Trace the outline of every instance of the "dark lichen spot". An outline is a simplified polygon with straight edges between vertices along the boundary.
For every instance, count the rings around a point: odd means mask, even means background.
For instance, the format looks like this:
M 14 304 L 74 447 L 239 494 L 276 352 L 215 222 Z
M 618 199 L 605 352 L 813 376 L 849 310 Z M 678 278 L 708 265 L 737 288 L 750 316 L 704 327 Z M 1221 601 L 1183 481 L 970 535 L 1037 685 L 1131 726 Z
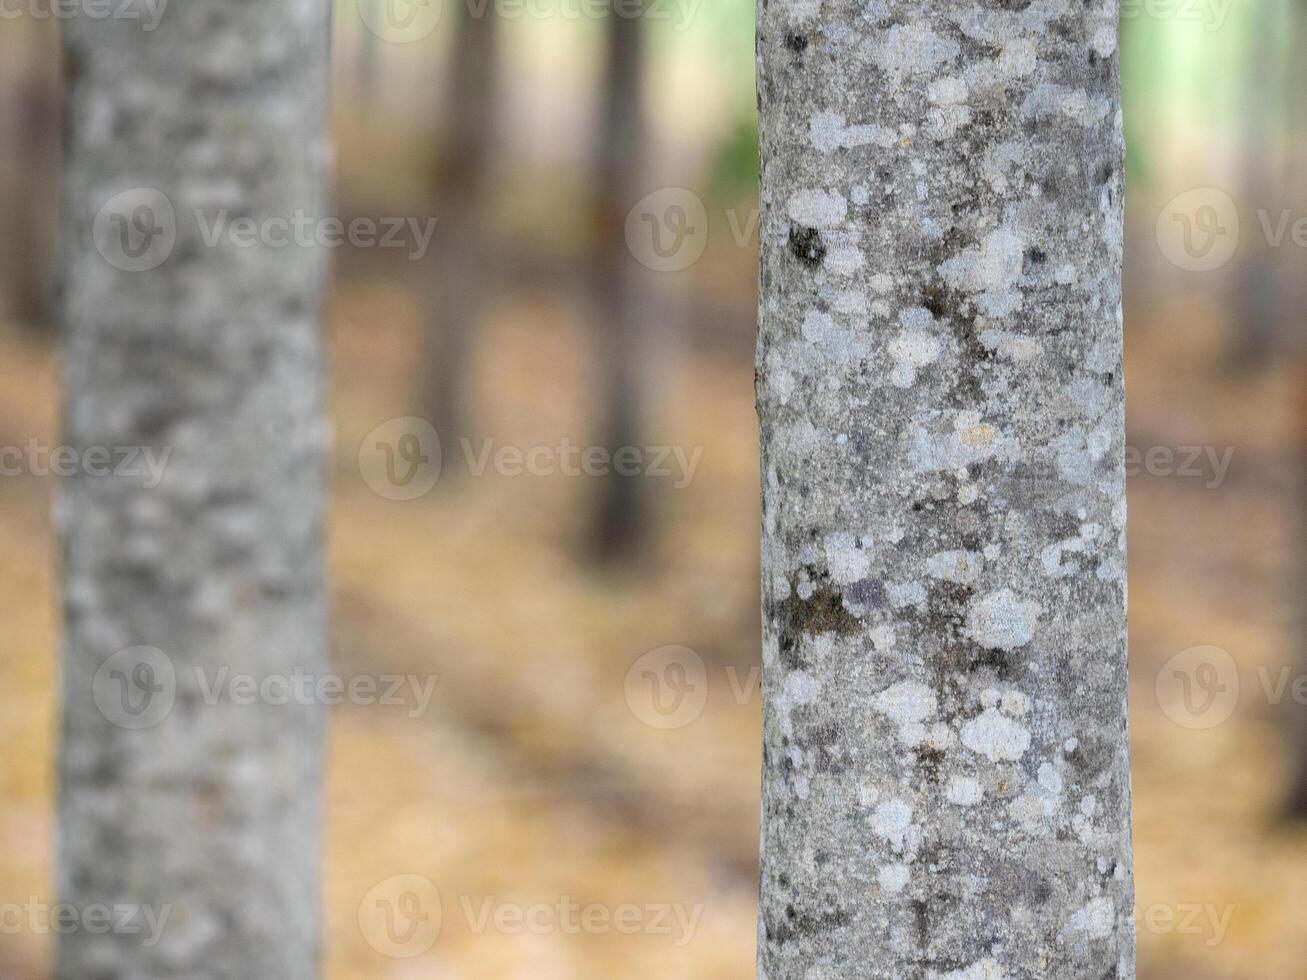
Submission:
M 792 668 L 803 665 L 797 653 L 800 635 L 814 636 L 828 631 L 846 637 L 859 629 L 857 617 L 844 608 L 844 597 L 828 585 L 821 586 L 807 598 L 800 598 L 796 588 L 792 587 L 788 597 L 780 604 L 778 630 L 783 663 Z
M 795 54 L 802 54 L 808 49 L 810 42 L 809 37 L 805 34 L 791 31 L 786 34 L 784 41 L 785 47 Z
M 934 747 L 928 747 L 919 751 L 917 758 L 917 767 L 924 776 L 927 783 L 934 785 L 939 783 L 942 766 L 945 756 L 943 751 Z
M 781 945 L 791 941 L 797 937 L 810 937 L 848 925 L 851 920 L 847 912 L 837 907 L 812 912 L 800 911 L 792 903 L 785 906 L 783 921 L 776 922 L 772 914 L 765 914 L 765 932 L 768 941 Z
M 883 581 L 869 577 L 857 581 L 848 588 L 847 595 L 850 600 L 864 607 L 879 609 L 884 607 L 886 600 L 886 592 Z
M 801 263 L 810 268 L 819 268 L 827 255 L 827 249 L 817 229 L 797 226 L 792 226 L 789 235 L 789 246 L 792 253 Z

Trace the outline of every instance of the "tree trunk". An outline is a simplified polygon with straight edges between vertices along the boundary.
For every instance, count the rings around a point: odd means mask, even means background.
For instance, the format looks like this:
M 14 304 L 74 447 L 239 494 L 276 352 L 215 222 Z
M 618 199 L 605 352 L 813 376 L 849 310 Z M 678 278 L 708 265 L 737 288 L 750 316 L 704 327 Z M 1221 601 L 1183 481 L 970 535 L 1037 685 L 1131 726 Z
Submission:
M 61 487 L 65 635 L 58 850 L 59 900 L 77 906 L 139 904 L 164 923 L 161 933 L 72 931 L 57 938 L 57 978 L 171 978 L 311 980 L 319 973 L 319 829 L 323 711 L 298 681 L 284 704 L 280 678 L 320 677 L 326 668 L 325 609 L 321 548 L 324 443 L 319 310 L 325 284 L 326 250 L 285 241 L 285 226 L 251 248 L 204 232 L 219 220 L 323 218 L 326 206 L 329 4 L 188 0 L 169 9 L 153 33 L 128 20 L 76 18 L 65 23 L 68 135 L 63 173 L 62 322 L 66 333 L 64 439 L 74 450 L 145 448 L 166 459 L 161 480 L 83 467 Z M 233 685 L 238 674 L 275 681 L 249 705 Z
M 1117 5 L 937 0 L 890 8 L 849 0 L 761 4 L 759 30 L 763 216 L 758 393 L 762 436 L 765 711 L 759 976 L 771 979 L 1134 977 L 1127 708 L 1121 304 L 1123 161 L 1117 55 Z
M 10 312 L 35 334 L 54 335 L 51 312 L 53 252 L 53 231 L 51 218 L 54 208 L 55 188 L 52 174 L 58 142 L 60 108 L 55 31 L 40 22 L 6 40 L 5 49 L 27 48 L 11 62 L 16 70 L 0 104 L 0 147 L 3 153 L 3 170 L 0 174 L 0 210 L 7 218 L 0 246 L 0 273 Z
M 1284 205 L 1283 180 L 1284 168 L 1279 165 L 1278 134 L 1285 122 L 1279 109 L 1278 88 L 1271 81 L 1281 79 L 1282 60 L 1280 54 L 1282 24 L 1276 7 L 1264 3 L 1251 6 L 1246 64 L 1240 82 L 1243 89 L 1242 124 L 1242 205 L 1246 213 L 1255 216 L 1262 210 L 1274 217 Z M 1235 332 L 1231 349 L 1233 365 L 1243 370 L 1264 370 L 1280 345 L 1278 336 L 1282 315 L 1280 278 L 1282 257 L 1263 236 L 1249 236 L 1237 269 L 1237 288 L 1233 306 Z
M 429 397 L 434 424 L 442 440 L 447 474 L 456 474 L 464 459 L 458 440 L 472 437 L 467 386 L 479 320 L 495 285 L 489 272 L 494 262 L 487 228 L 490 223 L 488 189 L 497 129 L 499 17 L 492 5 L 479 12 L 470 4 L 458 4 L 458 21 L 453 42 L 449 116 L 437 180 L 441 219 L 440 280 L 434 323 L 430 324 L 432 379 Z
M 600 318 L 597 347 L 603 370 L 602 438 L 611 458 L 623 447 L 639 447 L 642 428 L 639 361 L 644 306 L 641 267 L 627 246 L 625 227 L 627 213 L 638 201 L 646 146 L 643 97 L 644 56 L 641 19 L 629 5 L 613 3 L 606 21 L 608 36 L 597 140 L 596 187 L 598 209 L 593 270 L 597 309 Z M 645 511 L 639 476 L 624 475 L 611 468 L 603 478 L 593 526 L 594 548 L 603 559 L 628 557 L 643 539 Z
M 1307 56 L 1307 0 L 1297 0 L 1292 11 L 1294 33 L 1291 47 L 1295 54 L 1291 64 L 1288 114 L 1285 206 L 1297 213 L 1307 200 Z M 1297 570 L 1288 583 L 1290 594 L 1285 597 L 1298 609 L 1295 636 L 1301 637 L 1307 624 L 1299 598 L 1307 587 L 1307 386 L 1307 352 L 1300 332 L 1286 332 L 1282 353 L 1290 360 L 1296 384 L 1292 385 L 1296 421 L 1297 531 L 1299 544 Z M 1307 821 L 1307 715 L 1297 704 L 1290 713 L 1288 734 L 1290 762 L 1285 817 L 1296 821 Z M 1303 285 L 1307 270 L 1301 249 L 1286 249 L 1281 259 L 1287 285 L 1283 306 L 1301 310 L 1307 302 L 1307 291 Z M 1297 661 L 1301 669 L 1307 670 L 1307 649 L 1300 640 Z

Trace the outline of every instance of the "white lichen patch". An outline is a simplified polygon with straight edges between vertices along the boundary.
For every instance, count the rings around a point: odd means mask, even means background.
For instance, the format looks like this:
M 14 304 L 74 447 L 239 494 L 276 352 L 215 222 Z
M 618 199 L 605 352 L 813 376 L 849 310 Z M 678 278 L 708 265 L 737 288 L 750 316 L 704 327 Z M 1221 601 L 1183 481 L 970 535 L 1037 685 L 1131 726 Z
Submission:
M 1023 114 L 1029 118 L 1040 118 L 1052 115 L 1059 115 L 1072 119 L 1086 128 L 1096 126 L 1102 122 L 1111 111 L 1111 104 L 1103 98 L 1091 98 L 1086 92 L 1055 83 L 1041 83 L 1027 97 L 1023 106 Z
M 943 347 L 940 340 L 932 334 L 920 329 L 911 329 L 900 332 L 889 344 L 889 352 L 895 363 L 890 379 L 896 387 L 909 387 L 915 382 L 917 370 L 935 362 L 939 357 Z
M 861 249 L 850 245 L 837 245 L 830 248 L 824 267 L 834 275 L 846 278 L 853 276 L 865 266 L 865 257 Z
M 928 734 L 924 723 L 935 717 L 938 710 L 938 697 L 930 687 L 916 681 L 905 681 L 894 685 L 879 693 L 872 702 L 876 711 L 888 717 L 899 726 L 899 739 L 905 746 L 912 747 L 926 741 Z
M 994 761 L 1018 761 L 1029 747 L 1031 739 L 1030 733 L 1024 726 L 1000 713 L 995 707 L 985 708 L 980 715 L 963 724 L 961 732 L 961 742 L 969 749 L 978 754 L 984 755 Z
M 1011 589 L 1003 589 L 988 594 L 970 605 L 967 616 L 966 633 L 974 641 L 988 649 L 1015 649 L 1025 645 L 1031 641 L 1041 608 L 1037 602 L 1020 599 Z
M 992 958 L 987 958 L 967 967 L 944 974 L 940 980 L 1008 980 L 999 962 Z
M 787 12 L 789 20 L 793 25 L 815 18 L 820 12 L 822 0 L 782 0 L 782 5 Z
M 886 32 L 877 32 L 879 40 L 873 43 L 871 56 L 873 63 L 896 81 L 908 76 L 933 73 L 939 66 L 955 60 L 960 52 L 958 41 L 941 36 L 922 23 L 895 24 Z
M 1023 240 L 1012 228 L 1002 227 L 989 232 L 979 245 L 970 247 L 941 264 L 940 271 L 946 282 L 955 288 L 972 293 L 1008 288 L 1016 284 L 1020 277 L 1023 261 Z
M 1050 763 L 1045 762 L 1040 765 L 1037 778 L 1040 786 L 1053 795 L 1059 795 L 1063 790 L 1063 780 L 1059 771 Z
M 1091 938 L 1101 939 L 1110 936 L 1114 930 L 1116 917 L 1115 906 L 1111 898 L 1104 897 L 1093 899 L 1073 914 L 1067 924 L 1067 931 L 1087 933 Z
M 792 711 L 799 706 L 814 703 L 820 692 L 820 683 L 811 675 L 803 671 L 792 671 L 786 676 L 777 702 L 782 728 L 787 736 L 793 736 Z
M 897 143 L 898 137 L 891 130 L 875 125 L 849 125 L 843 115 L 833 112 L 821 112 L 814 115 L 810 121 L 810 138 L 815 148 L 822 152 L 832 152 L 838 149 L 872 145 L 888 148 Z
M 1113 430 L 1111 424 L 1105 423 L 1089 431 L 1077 426 L 1058 436 L 1054 443 L 1056 454 L 1056 466 L 1060 477 L 1074 484 L 1088 485 L 1093 482 L 1094 472 L 1113 442 Z
M 1006 461 L 1015 460 L 1019 455 L 1019 446 L 1014 438 L 1004 433 L 994 424 L 984 421 L 978 411 L 968 409 L 957 413 L 953 418 L 951 432 L 933 433 L 914 423 L 909 452 L 909 464 L 918 472 L 932 472 L 964 468 L 974 463 L 996 458 Z
M 899 863 L 882 866 L 878 869 L 877 878 L 880 888 L 887 893 L 896 894 L 902 891 L 910 881 L 910 868 L 905 864 Z
M 913 808 L 907 803 L 897 798 L 880 803 L 871 816 L 871 828 L 876 835 L 887 841 L 897 849 L 903 849 L 908 842 L 909 832 L 912 827 Z
M 887 585 L 886 590 L 891 606 L 896 609 L 908 607 L 919 607 L 924 605 L 927 599 L 927 590 L 921 582 L 914 581 L 910 582 L 894 582 Z
M 927 559 L 927 570 L 931 577 L 961 584 L 971 584 L 975 582 L 983 569 L 983 556 L 974 551 L 957 550 L 936 553 Z
M 989 327 L 978 336 L 982 345 L 999 356 L 1020 364 L 1035 360 L 1043 355 L 1043 348 L 1037 339 Z
M 823 544 L 827 568 L 832 580 L 839 585 L 847 585 L 867 577 L 871 568 L 871 557 L 862 547 L 858 536 L 842 532 L 828 536 Z
M 953 776 L 947 789 L 946 797 L 950 803 L 959 806 L 969 807 L 979 803 L 983 797 L 983 790 L 979 781 L 975 778 L 962 776 Z
M 941 105 L 957 105 L 966 101 L 968 94 L 968 88 L 965 81 L 958 77 L 945 77 L 937 79 L 928 86 L 927 93 L 931 102 Z
M 809 189 L 797 193 L 789 199 L 787 211 L 791 219 L 801 225 L 821 230 L 837 228 L 844 223 L 848 214 L 848 202 L 842 195 L 817 189 Z

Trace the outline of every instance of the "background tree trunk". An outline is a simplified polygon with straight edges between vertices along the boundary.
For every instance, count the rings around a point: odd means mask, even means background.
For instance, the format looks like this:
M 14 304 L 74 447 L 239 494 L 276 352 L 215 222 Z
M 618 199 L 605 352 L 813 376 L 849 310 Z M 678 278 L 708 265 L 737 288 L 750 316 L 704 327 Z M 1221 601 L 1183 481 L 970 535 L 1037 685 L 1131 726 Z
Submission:
M 594 287 L 600 321 L 597 347 L 603 368 L 602 440 L 612 457 L 623 447 L 639 447 L 642 433 L 639 358 L 645 307 L 642 269 L 626 244 L 625 217 L 641 196 L 645 148 L 642 16 L 632 16 L 630 4 L 614 4 L 607 19 L 607 42 L 597 143 L 596 186 L 598 217 L 594 265 Z M 643 537 L 645 512 L 640 477 L 619 474 L 612 467 L 604 477 L 593 529 L 595 551 L 603 558 L 628 557 Z
M 1117 5 L 928 0 L 882 13 L 856 0 L 761 4 L 759 32 L 763 218 L 758 395 L 762 432 L 765 713 L 759 975 L 775 980 L 928 977 L 993 980 L 1006 977 L 1134 977 L 1126 670 L 1124 449 L 1121 308 L 1123 157 L 1117 57 Z
M 471 4 L 456 4 L 458 20 L 453 41 L 449 115 L 437 182 L 441 248 L 436 311 L 429 332 L 432 343 L 431 416 L 443 443 L 446 471 L 452 475 L 463 466 L 464 455 L 457 441 L 470 437 L 468 380 L 479 321 L 495 286 L 489 271 L 495 264 L 489 229 L 493 223 L 488 195 L 497 132 L 499 16 L 492 4 L 478 13 Z
M 1281 100 L 1283 59 L 1281 53 L 1283 21 L 1275 5 L 1264 3 L 1251 6 L 1245 69 L 1242 73 L 1242 200 L 1239 205 L 1260 230 L 1257 213 L 1264 209 L 1273 223 L 1285 203 L 1283 189 L 1284 166 L 1280 163 L 1279 136 L 1285 125 Z M 1263 370 L 1281 346 L 1279 335 L 1283 314 L 1281 273 L 1283 254 L 1275 250 L 1262 234 L 1249 236 L 1237 270 L 1237 295 L 1233 308 L 1236 314 L 1235 337 L 1231 352 L 1234 365 L 1243 370 Z
M 57 34 L 50 24 L 38 22 L 12 25 L 13 34 L 4 38 L 0 53 L 16 70 L 17 79 L 0 98 L 0 212 L 7 218 L 0 242 L 0 287 L 7 310 L 35 333 L 53 335 L 52 311 L 53 233 L 48 216 L 53 209 L 56 190 L 53 174 L 58 143 L 60 104 Z
M 79 472 L 61 490 L 65 629 L 58 866 L 59 900 L 76 905 L 138 903 L 169 914 L 161 937 L 75 931 L 58 938 L 56 976 L 307 980 L 319 974 L 319 836 L 322 712 L 317 704 L 235 703 L 225 691 L 211 704 L 207 690 L 236 674 L 322 676 L 326 663 L 321 531 L 324 444 L 319 313 L 327 253 L 314 247 L 206 243 L 196 211 L 212 223 L 224 208 L 230 220 L 326 215 L 329 4 L 192 0 L 169 8 L 153 34 L 129 20 L 75 18 L 65 23 L 69 133 L 63 174 L 62 319 L 66 331 L 64 440 L 75 449 L 142 447 L 169 453 L 161 482 Z

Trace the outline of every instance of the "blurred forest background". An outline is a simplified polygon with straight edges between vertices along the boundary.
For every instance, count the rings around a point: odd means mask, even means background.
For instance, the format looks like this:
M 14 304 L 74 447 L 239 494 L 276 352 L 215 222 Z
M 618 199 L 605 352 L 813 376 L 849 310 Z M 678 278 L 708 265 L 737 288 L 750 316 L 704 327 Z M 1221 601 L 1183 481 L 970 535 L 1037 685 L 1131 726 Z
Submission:
M 337 7 L 334 112 L 339 217 L 439 219 L 431 249 L 341 248 L 328 315 L 336 446 L 330 532 L 334 668 L 343 675 L 396 672 L 439 678 L 429 707 L 339 706 L 331 716 L 326 871 L 330 978 L 745 978 L 753 975 L 759 768 L 757 439 L 753 406 L 757 174 L 750 0 L 664 3 L 665 16 L 616 23 L 563 0 L 467 19 L 458 0 L 435 1 L 408 29 L 377 21 L 384 0 L 341 0 Z M 1126 302 L 1129 443 L 1140 455 L 1130 485 L 1132 716 L 1141 976 L 1193 980 L 1307 977 L 1307 830 L 1294 821 L 1307 713 L 1291 686 L 1305 666 L 1300 622 L 1307 404 L 1301 330 L 1307 242 L 1290 231 L 1307 210 L 1307 5 L 1298 0 L 1125 0 L 1121 48 L 1129 155 Z M 0 25 L 0 445 L 57 444 L 57 341 L 51 306 L 60 96 L 57 21 L 22 15 Z M 50 902 L 57 611 L 50 478 L 26 472 L 0 478 L 0 903 Z M 693 935 L 479 931 L 459 903 L 504 902 L 703 906 Z M 703 450 L 692 477 L 583 478 L 467 466 L 459 439 L 475 447 L 642 446 Z M 375 885 L 405 873 L 436 883 L 445 903 L 440 939 L 414 959 L 387 958 L 360 927 L 359 904 Z M 411 415 L 432 420 L 445 446 L 439 481 L 417 500 L 377 491 L 358 452 L 379 426 Z M 708 697 L 701 710 L 666 726 L 642 699 L 640 657 L 671 644 Z M 689 208 L 692 258 L 682 269 L 627 243 L 636 202 L 657 191 Z M 38 929 L 0 927 L 0 979 L 47 977 L 50 937 Z M 1173 701 L 1178 662 L 1203 694 L 1239 693 L 1227 721 Z M 1187 219 L 1212 241 L 1175 245 Z

